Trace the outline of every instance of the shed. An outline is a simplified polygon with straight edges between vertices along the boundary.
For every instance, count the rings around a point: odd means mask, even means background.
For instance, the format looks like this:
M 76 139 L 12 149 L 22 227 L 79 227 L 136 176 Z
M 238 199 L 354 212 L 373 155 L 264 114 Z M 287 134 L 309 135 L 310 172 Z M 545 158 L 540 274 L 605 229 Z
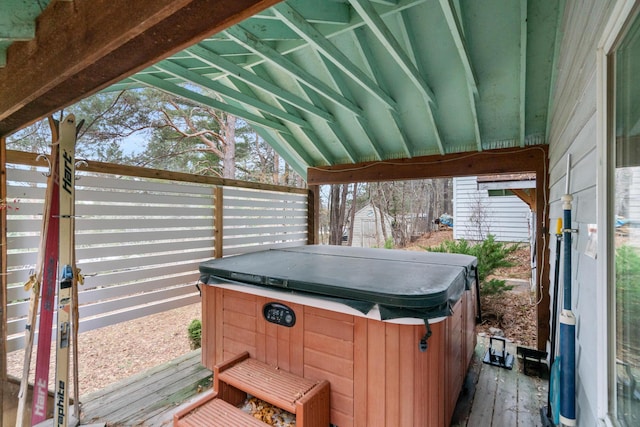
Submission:
M 385 243 L 384 233 L 382 227 L 382 222 L 380 216 L 380 211 L 375 209 L 371 203 L 367 203 L 365 206 L 356 212 L 354 218 L 352 246 L 369 248 L 378 247 L 383 247 Z M 388 235 L 391 236 L 392 224 L 393 219 L 388 215 L 384 213 L 384 222 Z

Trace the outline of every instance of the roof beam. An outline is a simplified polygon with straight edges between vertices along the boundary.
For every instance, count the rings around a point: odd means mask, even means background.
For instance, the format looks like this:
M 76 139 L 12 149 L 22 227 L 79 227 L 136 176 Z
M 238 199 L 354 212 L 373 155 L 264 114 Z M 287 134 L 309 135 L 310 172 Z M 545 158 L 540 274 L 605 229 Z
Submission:
M 334 157 L 324 143 L 312 129 L 304 128 L 300 128 L 305 137 L 311 141 L 311 144 L 326 164 L 330 165 L 335 163 Z M 310 155 L 308 151 L 302 147 L 302 144 L 293 135 L 285 134 L 281 134 L 281 136 L 293 149 L 297 151 L 302 158 L 310 165 L 317 164 Z M 254 73 L 267 82 L 273 82 L 264 67 L 254 67 Z M 295 114 L 294 108 L 287 103 L 283 103 L 282 106 L 287 112 Z M 335 121 L 328 121 L 326 125 L 331 125 Z M 306 90 L 317 96 L 314 92 L 308 89 Z
M 252 52 L 262 57 L 288 74 L 300 83 L 310 88 L 331 101 L 357 115 L 362 115 L 362 109 L 339 94 L 329 87 L 319 79 L 296 64 L 274 49 L 262 42 L 253 35 L 239 26 L 235 26 L 224 31 L 228 36 Z
M 519 118 L 520 116 L 519 130 L 520 146 L 525 147 L 526 129 L 526 86 L 527 48 L 527 0 L 520 0 L 520 70 L 520 93 Z
M 188 99 L 193 101 L 228 113 L 238 117 L 242 118 L 248 122 L 258 124 L 276 130 L 280 132 L 289 133 L 289 130 L 285 126 L 281 124 L 250 113 L 244 110 L 192 91 L 184 88 L 175 84 L 148 74 L 140 74 L 131 78 L 140 82 L 157 88 L 173 95 Z
M 314 26 L 307 22 L 303 16 L 286 3 L 281 3 L 272 9 L 278 17 L 308 43 L 334 64 L 338 68 L 372 95 L 390 108 L 397 108 L 397 103 L 377 85 L 344 54 L 318 31 Z
M 435 96 L 432 90 L 424 80 L 417 69 L 396 39 L 388 28 L 384 23 L 382 19 L 371 4 L 369 0 L 348 0 L 382 45 L 383 45 L 390 55 L 428 101 L 435 106 L 436 102 Z
M 381 146 L 377 142 L 375 136 L 367 119 L 364 117 L 357 116 L 356 119 L 360 129 L 364 132 L 367 137 L 367 141 L 369 145 L 375 152 L 376 160 L 382 160 L 384 151 Z M 326 57 L 320 56 L 327 68 L 330 77 L 339 89 L 347 98 L 352 99 L 353 97 L 351 92 L 342 75 L 337 68 L 334 63 L 325 58 Z
M 439 0 L 440 5 L 445 17 L 445 20 L 449 28 L 451 35 L 464 69 L 468 84 L 471 87 L 474 97 L 478 97 L 479 95 L 477 84 L 477 78 L 474 70 L 472 66 L 471 61 L 463 34 L 461 25 L 451 0 Z
M 219 94 L 233 99 L 241 103 L 257 109 L 263 113 L 270 114 L 280 119 L 302 127 L 309 127 L 308 122 L 298 116 L 292 115 L 285 112 L 278 108 L 261 101 L 256 98 L 237 91 L 217 81 L 212 80 L 202 76 L 169 60 L 166 60 L 156 64 L 156 68 L 178 77 L 183 80 L 213 91 Z
M 476 104 L 479 94 L 476 74 L 472 66 L 470 56 L 468 51 L 463 33 L 462 26 L 460 23 L 456 9 L 452 3 L 453 0 L 440 0 L 440 5 L 450 32 L 458 53 L 465 72 L 469 93 L 469 105 L 474 122 L 473 124 L 477 150 L 481 152 L 483 148 L 480 134 L 479 123 Z
M 333 115 L 327 111 L 318 107 L 296 95 L 292 94 L 276 85 L 261 78 L 255 74 L 232 62 L 199 45 L 195 45 L 187 49 L 188 52 L 198 59 L 227 73 L 229 77 L 235 78 L 269 93 L 273 96 L 302 110 L 319 117 L 329 122 L 335 121 Z
M 542 145 L 519 148 L 503 149 L 469 153 L 452 153 L 444 156 L 438 155 L 415 157 L 411 159 L 384 160 L 379 162 L 362 162 L 364 163 L 309 168 L 307 181 L 308 185 L 321 185 L 398 180 L 440 178 L 447 178 L 457 176 L 464 176 L 524 172 L 535 172 L 538 188 L 544 188 L 545 177 L 547 164 L 547 145 Z
M 432 127 L 436 144 L 441 155 L 446 153 L 433 114 L 432 108 L 436 106 L 435 96 L 432 90 L 424 80 L 416 66 L 412 61 L 378 14 L 368 0 L 349 0 L 350 3 L 366 23 L 368 27 L 403 71 L 415 85 L 425 99 L 427 106 L 427 119 Z M 401 125 L 397 123 L 401 130 Z
M 34 39 L 27 42 L 14 42 L 7 51 L 7 65 L 0 70 L 0 135 L 9 134 L 61 108 L 71 104 L 151 65 L 155 62 L 268 7 L 280 0 L 135 0 L 94 0 L 89 2 L 55 2 L 41 14 Z M 189 28 L 189 31 L 175 31 L 176 27 Z
M 355 41 L 364 59 L 378 85 L 380 85 L 384 90 L 384 81 L 380 71 L 376 64 L 375 59 L 368 42 L 367 43 L 365 32 L 363 28 L 356 28 L 354 31 Z M 396 129 L 400 136 L 400 141 L 405 155 L 409 158 L 413 156 L 412 150 L 407 136 L 401 123 L 398 111 L 394 109 L 388 111 L 392 117 Z

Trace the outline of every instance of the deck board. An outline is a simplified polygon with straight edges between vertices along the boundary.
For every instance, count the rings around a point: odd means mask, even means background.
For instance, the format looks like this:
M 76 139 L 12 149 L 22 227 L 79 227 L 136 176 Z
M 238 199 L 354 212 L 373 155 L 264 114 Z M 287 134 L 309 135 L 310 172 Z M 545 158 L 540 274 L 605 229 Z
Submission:
M 211 372 L 200 364 L 201 359 L 199 349 L 167 363 L 138 374 L 81 398 L 83 424 L 100 423 L 110 426 L 172 426 L 172 415 L 181 407 L 198 398 L 198 385 L 210 388 Z M 519 360 L 515 360 L 513 371 L 481 363 L 488 345 L 488 339 L 479 337 L 472 362 L 455 412 L 452 427 L 509 426 L 532 427 L 541 426 L 540 409 L 546 406 L 548 380 L 524 375 L 521 371 Z M 516 355 L 515 345 L 509 345 L 508 352 Z
M 540 414 L 540 408 L 545 407 L 547 402 L 548 380 L 526 375 L 522 372 L 520 360 L 516 357 L 512 370 L 486 364 L 482 362 L 488 346 L 488 338 L 479 337 L 478 341 L 464 387 L 457 405 L 452 427 L 509 426 L 518 427 L 531 427 L 542 426 Z M 516 345 L 510 343 L 507 347 L 508 352 L 516 356 Z
M 200 364 L 201 357 L 199 349 L 167 363 L 143 372 L 111 385 L 106 388 L 82 397 L 82 424 L 97 423 L 105 423 L 109 426 L 154 426 L 171 425 L 173 412 L 181 405 L 189 401 L 197 395 L 199 388 L 206 388 L 211 386 L 211 372 Z

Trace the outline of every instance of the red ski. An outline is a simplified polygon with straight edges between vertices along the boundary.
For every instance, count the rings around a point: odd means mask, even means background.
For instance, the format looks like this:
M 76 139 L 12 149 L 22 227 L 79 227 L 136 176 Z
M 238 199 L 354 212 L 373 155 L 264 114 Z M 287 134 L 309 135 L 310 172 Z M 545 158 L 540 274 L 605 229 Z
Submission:
M 45 253 L 43 269 L 43 278 L 41 286 L 42 292 L 37 351 L 36 368 L 33 395 L 31 425 L 35 425 L 45 420 L 47 413 L 47 407 L 49 372 L 52 334 L 53 314 L 55 310 L 55 292 L 57 285 L 57 269 L 59 246 L 59 184 L 58 149 L 57 144 L 52 151 L 51 163 L 52 185 L 48 224 L 45 245 Z

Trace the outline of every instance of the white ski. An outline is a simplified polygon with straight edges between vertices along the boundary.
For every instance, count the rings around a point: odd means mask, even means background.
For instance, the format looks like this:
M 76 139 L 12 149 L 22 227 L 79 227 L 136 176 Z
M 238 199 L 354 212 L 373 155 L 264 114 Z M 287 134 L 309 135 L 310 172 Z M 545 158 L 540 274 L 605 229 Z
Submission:
M 71 336 L 72 287 L 74 279 L 74 271 L 73 267 L 74 257 L 74 227 L 75 179 L 75 156 L 76 126 L 75 117 L 71 114 L 60 123 L 59 156 L 60 195 L 59 218 L 59 277 L 57 323 L 57 336 L 55 394 L 54 425 L 67 427 L 69 418 L 69 347 Z

